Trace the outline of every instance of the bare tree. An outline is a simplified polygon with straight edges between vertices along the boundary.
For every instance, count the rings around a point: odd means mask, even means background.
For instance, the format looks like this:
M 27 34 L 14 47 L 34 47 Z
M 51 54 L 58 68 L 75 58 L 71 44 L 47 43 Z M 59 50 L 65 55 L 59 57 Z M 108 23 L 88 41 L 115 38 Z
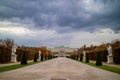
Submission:
M 111 43 L 114 48 L 120 48 L 120 40 L 116 39 L 117 40 L 112 41 L 112 43 Z
M 5 42 L 7 46 L 8 47 L 12 47 L 14 44 L 14 40 L 13 40 L 9 38 L 8 37 L 5 41 Z

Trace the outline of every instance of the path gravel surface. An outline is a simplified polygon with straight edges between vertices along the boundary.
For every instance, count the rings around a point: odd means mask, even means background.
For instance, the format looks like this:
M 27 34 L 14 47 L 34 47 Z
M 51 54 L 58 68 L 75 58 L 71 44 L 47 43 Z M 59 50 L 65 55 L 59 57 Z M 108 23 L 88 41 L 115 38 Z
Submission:
M 0 80 L 120 80 L 120 74 L 115 73 L 107 71 L 100 69 L 84 64 L 67 58 L 62 57 L 58 57 L 60 58 L 57 58 L 43 62 L 33 65 L 21 68 L 14 70 L 9 71 L 0 73 Z

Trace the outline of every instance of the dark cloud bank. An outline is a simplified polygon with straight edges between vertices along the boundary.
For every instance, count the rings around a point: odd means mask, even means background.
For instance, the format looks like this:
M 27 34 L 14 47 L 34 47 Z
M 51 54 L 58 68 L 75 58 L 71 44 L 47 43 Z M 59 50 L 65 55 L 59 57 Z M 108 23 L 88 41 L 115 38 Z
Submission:
M 120 0 L 0 0 L 0 19 L 3 20 L 7 19 L 13 21 L 18 21 L 13 19 L 19 19 L 19 22 L 23 22 L 24 19 L 24 23 L 28 23 L 30 21 L 25 21 L 25 19 L 31 19 L 34 24 L 35 22 L 35 26 L 33 27 L 44 28 L 52 28 L 56 26 L 61 27 L 69 27 L 72 29 L 81 30 L 79 29 L 84 29 L 93 30 L 90 28 L 103 27 L 109 27 L 113 29 L 117 32 L 117 30 L 120 30 Z
M 32 29 L 49 29 L 57 31 L 59 33 L 68 33 L 74 31 L 85 31 L 92 32 L 98 29 L 103 28 L 111 28 L 115 33 L 119 33 L 120 31 L 120 0 L 0 0 L 0 21 L 8 21 L 17 23 L 24 24 L 28 25 L 27 28 Z M 18 26 L 19 28 L 19 25 Z

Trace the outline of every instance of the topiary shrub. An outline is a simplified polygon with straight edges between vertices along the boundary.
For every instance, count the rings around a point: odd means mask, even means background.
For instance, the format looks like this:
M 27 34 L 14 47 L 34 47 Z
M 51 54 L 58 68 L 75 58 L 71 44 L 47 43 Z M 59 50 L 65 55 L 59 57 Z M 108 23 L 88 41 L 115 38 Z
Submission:
M 76 55 L 74 53 L 73 57 L 74 61 L 76 59 Z
M 102 64 L 101 53 L 99 52 L 97 52 L 96 64 L 98 66 L 102 66 Z
M 86 54 L 86 63 L 89 63 L 89 54 Z
M 41 53 L 41 61 L 43 61 L 44 57 L 43 53 L 42 55 Z
M 83 61 L 83 54 L 80 54 L 80 61 Z
M 50 55 L 50 59 L 52 59 L 53 58 L 51 53 Z
M 45 60 L 47 60 L 47 55 L 45 55 Z
M 71 55 L 71 59 L 73 59 L 73 55 Z
M 37 62 L 37 53 L 35 53 L 34 56 L 34 62 Z
M 80 59 L 79 58 L 79 55 L 76 55 L 76 60 Z
M 50 54 L 48 54 L 48 61 L 50 58 Z
M 23 65 L 27 64 L 27 57 L 26 52 L 24 52 L 21 60 L 21 65 Z

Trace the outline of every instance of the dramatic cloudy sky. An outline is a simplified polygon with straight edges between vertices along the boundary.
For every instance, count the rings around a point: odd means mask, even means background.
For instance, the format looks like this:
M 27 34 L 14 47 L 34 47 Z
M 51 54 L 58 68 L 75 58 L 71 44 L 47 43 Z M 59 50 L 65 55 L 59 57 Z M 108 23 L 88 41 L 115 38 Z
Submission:
M 34 46 L 40 46 L 44 45 L 49 47 L 53 47 L 63 45 L 73 47 L 80 47 L 84 44 L 88 45 L 88 46 L 92 44 L 97 45 L 98 45 L 104 42 L 110 42 L 116 39 L 120 39 L 120 0 L 0 0 L 0 38 L 5 39 L 5 38 L 9 38 L 14 39 L 15 43 L 19 45 Z

